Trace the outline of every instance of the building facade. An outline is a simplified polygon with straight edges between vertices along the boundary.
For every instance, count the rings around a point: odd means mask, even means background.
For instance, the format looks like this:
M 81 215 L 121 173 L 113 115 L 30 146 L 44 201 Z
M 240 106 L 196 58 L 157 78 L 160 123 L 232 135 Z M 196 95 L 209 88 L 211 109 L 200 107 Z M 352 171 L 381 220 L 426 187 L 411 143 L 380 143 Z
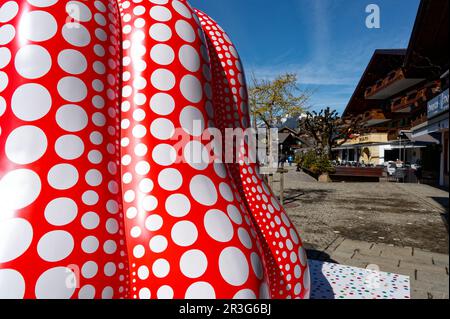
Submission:
M 411 38 L 407 49 L 376 50 L 344 112 L 344 116 L 361 116 L 364 126 L 361 134 L 335 150 L 338 158 L 384 166 L 388 162 L 399 162 L 420 167 L 424 177 L 430 183 L 448 187 L 448 91 L 449 47 L 448 0 L 422 0 L 418 12 Z

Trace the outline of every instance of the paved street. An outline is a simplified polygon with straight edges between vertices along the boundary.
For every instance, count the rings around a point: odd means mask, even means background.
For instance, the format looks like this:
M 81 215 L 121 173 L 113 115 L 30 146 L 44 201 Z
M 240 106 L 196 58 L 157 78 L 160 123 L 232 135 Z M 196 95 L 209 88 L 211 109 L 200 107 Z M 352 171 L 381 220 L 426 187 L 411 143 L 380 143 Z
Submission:
M 352 266 L 365 268 L 369 265 L 377 265 L 381 271 L 397 273 L 410 276 L 412 284 L 412 298 L 429 299 L 449 298 L 448 213 L 448 192 L 425 185 L 385 183 L 338 183 L 326 184 L 318 183 L 310 177 L 291 168 L 285 176 L 285 206 L 290 216 L 297 227 L 308 249 L 310 258 L 340 263 Z M 276 176 L 273 189 L 277 193 L 279 186 Z

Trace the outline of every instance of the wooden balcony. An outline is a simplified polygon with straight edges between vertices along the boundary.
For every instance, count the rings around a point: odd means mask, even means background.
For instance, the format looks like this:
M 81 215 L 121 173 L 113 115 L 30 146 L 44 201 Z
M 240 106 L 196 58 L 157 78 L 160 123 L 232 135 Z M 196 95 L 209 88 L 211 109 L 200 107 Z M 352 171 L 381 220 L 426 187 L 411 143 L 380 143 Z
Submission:
M 415 90 L 409 93 L 405 96 L 394 99 L 391 103 L 391 112 L 396 113 L 409 113 L 416 108 L 422 103 L 427 101 L 427 93 L 428 89 L 425 88 L 420 90 Z
M 380 79 L 373 85 L 368 87 L 365 92 L 365 99 L 376 99 L 380 100 L 389 98 L 394 95 L 422 81 L 424 79 L 411 79 L 406 77 L 402 68 L 400 68 L 390 72 L 385 78 Z
M 374 126 L 390 121 L 390 118 L 387 117 L 385 112 L 383 110 L 379 109 L 371 109 L 373 110 L 366 111 L 363 115 L 363 116 L 362 120 L 366 127 Z
M 420 125 L 426 122 L 427 122 L 428 118 L 426 112 L 425 114 L 421 114 L 421 115 L 411 122 L 411 127 L 415 127 Z

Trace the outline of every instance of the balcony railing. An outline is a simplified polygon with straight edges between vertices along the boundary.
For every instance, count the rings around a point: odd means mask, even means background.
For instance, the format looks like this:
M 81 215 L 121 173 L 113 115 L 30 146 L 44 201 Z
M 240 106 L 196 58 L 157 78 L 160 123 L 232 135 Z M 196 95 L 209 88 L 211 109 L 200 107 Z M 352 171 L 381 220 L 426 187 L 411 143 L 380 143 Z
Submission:
M 369 98 L 374 95 L 378 92 L 389 86 L 393 83 L 397 81 L 405 78 L 404 72 L 400 67 L 399 69 L 392 71 L 383 79 L 378 80 L 374 85 L 368 87 L 365 92 L 365 98 Z
M 428 89 L 425 88 L 420 90 L 415 90 L 411 92 L 405 96 L 392 100 L 391 107 L 391 112 L 395 113 L 396 112 L 411 112 L 415 108 L 419 106 L 421 102 L 427 102 L 427 95 Z

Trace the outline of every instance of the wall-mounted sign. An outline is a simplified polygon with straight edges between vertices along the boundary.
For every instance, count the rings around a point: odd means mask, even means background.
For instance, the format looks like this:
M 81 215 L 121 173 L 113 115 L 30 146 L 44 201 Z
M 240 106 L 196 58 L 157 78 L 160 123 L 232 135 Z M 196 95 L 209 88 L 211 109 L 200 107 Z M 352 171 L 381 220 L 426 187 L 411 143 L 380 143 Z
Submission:
M 428 117 L 429 119 L 448 111 L 449 109 L 449 89 L 448 89 L 430 101 L 428 103 Z

